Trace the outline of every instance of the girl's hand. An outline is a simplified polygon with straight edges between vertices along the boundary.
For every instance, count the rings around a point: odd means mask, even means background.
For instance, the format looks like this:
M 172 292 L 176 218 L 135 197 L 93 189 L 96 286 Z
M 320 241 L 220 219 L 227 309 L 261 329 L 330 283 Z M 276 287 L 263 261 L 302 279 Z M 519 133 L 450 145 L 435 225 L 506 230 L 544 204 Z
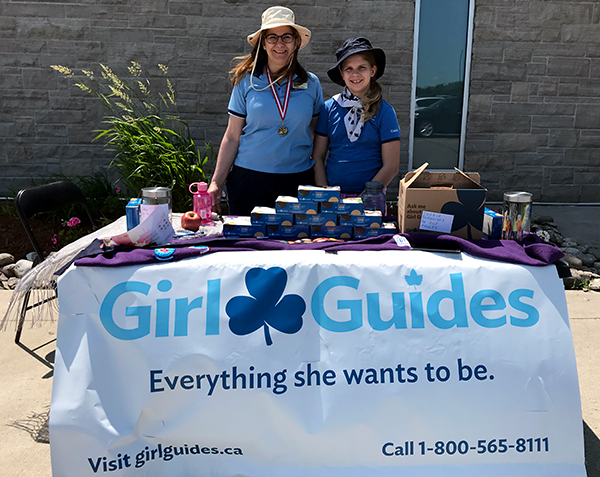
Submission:
M 312 158 L 315 160 L 314 170 L 315 178 L 315 185 L 322 187 L 326 187 L 328 183 L 326 175 L 325 162 L 325 157 L 328 151 L 329 141 L 327 137 L 316 135 L 315 134 Z

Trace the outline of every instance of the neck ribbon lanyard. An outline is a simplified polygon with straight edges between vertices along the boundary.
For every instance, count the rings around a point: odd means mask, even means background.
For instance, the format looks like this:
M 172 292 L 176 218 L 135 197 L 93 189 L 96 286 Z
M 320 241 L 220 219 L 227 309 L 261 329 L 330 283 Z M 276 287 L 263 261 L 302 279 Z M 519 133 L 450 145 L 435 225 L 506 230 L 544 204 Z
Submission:
M 271 91 L 275 100 L 279 114 L 282 120 L 282 123 L 278 130 L 278 134 L 283 137 L 287 135 L 288 131 L 288 128 L 284 126 L 284 121 L 287 111 L 289 103 L 291 88 L 292 80 L 290 76 L 288 78 L 284 100 L 283 106 L 275 89 L 268 66 L 266 68 L 267 77 L 270 84 Z

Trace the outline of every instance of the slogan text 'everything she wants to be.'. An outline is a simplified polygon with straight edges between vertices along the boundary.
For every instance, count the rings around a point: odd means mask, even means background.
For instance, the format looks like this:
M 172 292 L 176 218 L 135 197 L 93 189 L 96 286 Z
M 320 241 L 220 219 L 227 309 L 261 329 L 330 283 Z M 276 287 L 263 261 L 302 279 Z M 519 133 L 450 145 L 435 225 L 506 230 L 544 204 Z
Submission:
M 255 366 L 249 366 L 249 373 L 239 372 L 237 366 L 233 366 L 230 372 L 225 370 L 218 374 L 174 375 L 170 376 L 163 373 L 163 370 L 150 370 L 150 392 L 154 393 L 167 391 L 200 389 L 207 390 L 207 395 L 212 396 L 216 389 L 220 389 L 226 391 L 240 389 L 271 389 L 274 394 L 284 394 L 288 389 L 286 368 L 276 373 L 264 372 L 255 372 Z M 342 370 L 343 380 L 347 385 L 366 385 L 415 383 L 419 381 L 417 367 L 405 367 L 399 364 L 394 367 L 375 369 L 374 368 Z M 293 386 L 297 388 L 309 386 L 331 386 L 336 385 L 338 376 L 334 370 L 321 371 L 314 368 L 311 362 L 305 364 L 305 369 L 298 370 L 293 375 Z M 473 379 L 477 381 L 494 380 L 494 375 L 488 375 L 487 367 L 481 364 L 472 366 L 463 363 L 462 358 L 457 358 L 456 376 L 459 382 L 464 382 Z M 424 375 L 428 383 L 449 381 L 453 375 L 448 366 L 434 366 L 428 363 L 423 368 Z

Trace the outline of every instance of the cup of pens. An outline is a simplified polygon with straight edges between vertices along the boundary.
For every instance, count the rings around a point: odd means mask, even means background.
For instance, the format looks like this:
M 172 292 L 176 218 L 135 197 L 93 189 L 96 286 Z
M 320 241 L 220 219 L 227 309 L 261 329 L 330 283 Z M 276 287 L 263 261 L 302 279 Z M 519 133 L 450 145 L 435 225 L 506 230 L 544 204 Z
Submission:
M 503 219 L 502 234 L 501 238 L 505 240 L 514 240 L 521 241 L 523 238 L 523 232 L 530 232 L 532 194 L 528 192 L 505 192 L 503 199 Z

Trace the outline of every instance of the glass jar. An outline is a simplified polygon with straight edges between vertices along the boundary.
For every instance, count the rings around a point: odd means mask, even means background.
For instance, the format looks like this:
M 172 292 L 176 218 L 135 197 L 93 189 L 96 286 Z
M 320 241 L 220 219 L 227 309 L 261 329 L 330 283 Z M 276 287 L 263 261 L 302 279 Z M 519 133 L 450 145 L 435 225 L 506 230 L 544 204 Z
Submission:
M 142 221 L 153 212 L 156 207 L 164 207 L 167 212 L 170 222 L 172 218 L 172 207 L 171 203 L 172 193 L 171 189 L 167 187 L 148 187 L 141 190 L 142 203 L 140 207 L 140 220 Z
M 365 190 L 361 196 L 363 204 L 363 210 L 367 211 L 381 211 L 383 217 L 386 215 L 386 199 L 383 184 L 378 181 L 368 181 L 365 185 Z

